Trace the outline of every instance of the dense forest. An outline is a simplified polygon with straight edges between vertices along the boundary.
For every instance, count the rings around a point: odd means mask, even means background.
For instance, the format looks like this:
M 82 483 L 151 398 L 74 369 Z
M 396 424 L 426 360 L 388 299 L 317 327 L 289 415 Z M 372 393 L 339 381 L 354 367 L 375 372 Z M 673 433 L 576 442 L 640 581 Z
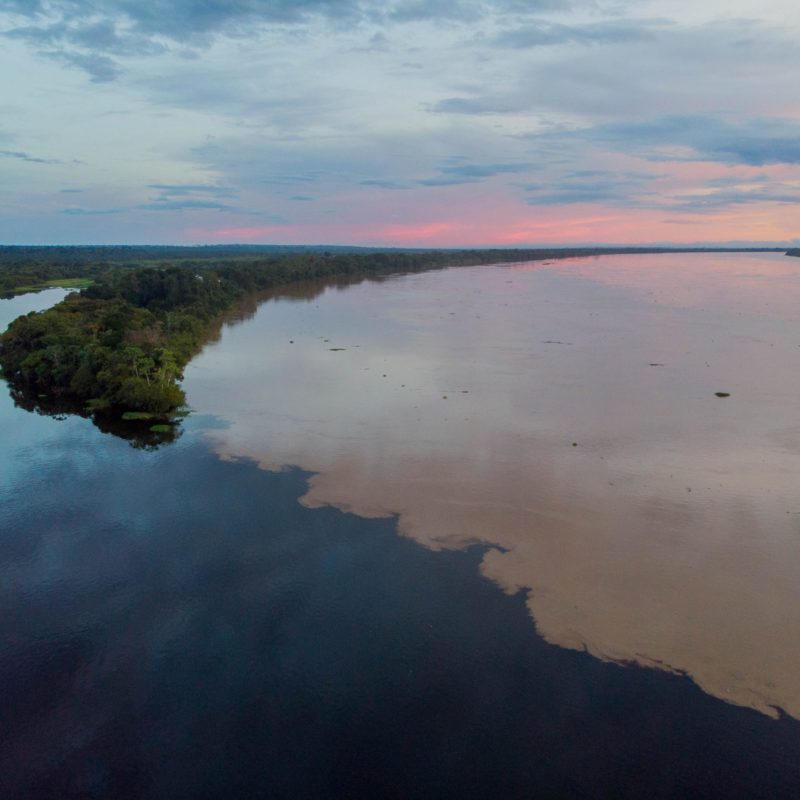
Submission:
M 212 322 L 242 297 L 293 282 L 338 276 L 366 277 L 447 267 L 617 253 L 661 252 L 652 248 L 601 248 L 530 250 L 450 250 L 420 251 L 290 248 L 244 247 L 216 248 L 102 247 L 90 248 L 0 248 L 0 288 L 41 285 L 71 279 L 89 279 L 92 283 L 47 311 L 18 317 L 0 337 L 0 365 L 16 396 L 33 396 L 79 404 L 87 413 L 119 416 L 133 412 L 166 418 L 186 401 L 179 384 L 184 366 L 207 338 Z
M 50 285 L 71 285 L 70 281 L 82 280 L 86 284 L 115 269 L 162 268 L 169 266 L 180 266 L 192 269 L 206 269 L 211 265 L 254 265 L 279 256 L 313 254 L 326 256 L 350 254 L 397 253 L 394 249 L 338 246 L 222 245 L 193 246 L 119 246 L 0 246 L 0 296 L 45 288 Z

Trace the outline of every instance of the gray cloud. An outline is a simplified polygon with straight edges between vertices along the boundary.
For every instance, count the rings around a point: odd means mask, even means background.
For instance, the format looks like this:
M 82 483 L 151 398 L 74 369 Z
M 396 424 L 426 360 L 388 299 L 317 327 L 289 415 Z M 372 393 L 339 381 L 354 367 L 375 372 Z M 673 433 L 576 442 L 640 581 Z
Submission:
M 375 187 L 393 190 L 410 188 L 410 184 L 391 180 L 375 179 L 367 179 L 359 182 L 359 185 L 371 187 Z
M 313 170 L 305 174 L 287 175 L 274 175 L 259 179 L 260 184 L 279 186 L 293 186 L 297 184 L 307 184 L 316 182 L 316 180 L 322 177 L 323 173 Z
M 511 113 L 520 111 L 520 104 L 518 98 L 507 98 L 495 96 L 480 96 L 476 97 L 454 97 L 446 98 L 430 106 L 430 110 L 437 113 L 444 113 L 474 115 Z
M 768 184 L 759 181 L 754 187 L 749 180 L 741 180 L 735 183 L 733 178 L 727 187 L 720 187 L 716 181 L 707 182 L 705 191 L 677 195 L 668 207 L 672 210 L 695 213 L 713 212 L 726 207 L 756 203 L 767 203 L 795 205 L 800 204 L 800 188 L 777 181 L 772 181 Z
M 107 82 L 115 80 L 122 72 L 117 60 L 121 56 L 151 55 L 165 50 L 164 46 L 122 24 L 128 21 L 112 7 L 105 10 L 96 8 L 89 4 L 87 9 L 74 2 L 40 3 L 38 9 L 28 14 L 31 24 L 12 27 L 2 32 L 6 37 L 23 41 L 38 49 L 40 54 L 85 71 L 93 82 Z
M 45 0 L 29 3 L 19 0 L 12 2 L 11 10 L 17 14 L 36 20 L 40 32 L 59 24 L 73 27 L 73 31 L 85 35 L 94 28 L 101 39 L 100 28 L 124 21 L 134 34 L 143 37 L 162 36 L 181 41 L 194 36 L 237 31 L 239 27 L 259 22 L 296 23 L 315 15 L 331 16 L 337 18 L 364 17 L 364 4 L 356 0 L 170 0 L 153 0 L 147 3 L 135 0 Z M 94 44 L 102 43 L 95 38 Z
M 222 186 L 210 184 L 149 184 L 148 188 L 159 190 L 159 199 L 167 200 L 176 197 L 184 197 L 198 195 L 208 195 L 216 197 L 235 197 L 236 193 L 235 188 L 228 186 Z
M 800 204 L 800 187 L 782 182 L 764 174 L 756 176 L 731 175 L 706 181 L 690 191 L 685 190 L 673 195 L 666 195 L 655 187 L 654 181 L 667 177 L 668 173 L 632 172 L 617 172 L 598 170 L 580 170 L 560 174 L 553 180 L 523 187 L 528 205 L 542 206 L 596 203 L 621 208 L 647 208 L 689 213 L 713 212 L 726 207 L 756 203 Z
M 240 33 L 243 26 L 255 23 L 275 23 L 292 24 L 301 23 L 313 17 L 322 17 L 336 22 L 350 24 L 368 21 L 379 23 L 429 21 L 471 22 L 496 14 L 530 14 L 552 9 L 561 10 L 577 4 L 566 0 L 453 0 L 388 0 L 382 4 L 369 0 L 235 0 L 180 0 L 166 4 L 162 2 L 143 3 L 138 0 L 113 0 L 103 6 L 110 5 L 133 20 L 139 30 L 152 34 L 168 35 L 182 41 L 187 34 L 200 33 L 207 34 L 233 29 Z
M 40 0 L 4 0 L 3 6 L 5 12 L 21 15 L 30 16 L 34 16 L 44 11 L 44 3 Z
M 411 22 L 434 19 L 443 20 L 456 20 L 460 22 L 474 21 L 482 16 L 484 12 L 483 4 L 467 0 L 404 0 L 406 1 L 393 4 L 388 11 L 388 17 L 392 20 L 403 22 Z
M 705 186 L 711 188 L 729 188 L 733 186 L 739 185 L 743 182 L 741 177 L 732 175 L 713 179 L 706 181 Z M 747 184 L 764 184 L 774 181 L 767 173 L 762 173 L 757 175 L 749 175 L 746 179 Z
M 471 130 L 458 130 L 448 127 L 439 131 L 395 131 L 385 134 L 365 133 L 361 135 L 322 137 L 311 142 L 298 138 L 271 137 L 252 133 L 231 137 L 219 137 L 193 149 L 188 158 L 206 174 L 218 176 L 218 183 L 239 187 L 251 202 L 278 212 L 291 208 L 295 221 L 302 214 L 316 220 L 323 211 L 319 204 L 305 203 L 302 212 L 293 197 L 325 198 L 327 202 L 344 192 L 356 202 L 368 202 L 375 190 L 393 191 L 396 202 L 402 205 L 409 194 L 435 193 L 438 187 L 469 185 L 500 178 L 506 183 L 528 180 L 539 167 L 526 158 L 528 143 L 501 136 L 488 138 Z
M 633 150 L 652 160 L 690 159 L 756 166 L 771 164 L 800 164 L 800 124 L 792 120 L 779 118 L 761 118 L 730 121 L 715 115 L 667 115 L 652 120 L 615 123 L 597 126 L 577 134 L 579 137 L 627 151 Z M 670 153 L 669 148 L 686 148 L 691 154 L 685 155 Z
M 132 40 L 120 34 L 118 27 L 123 22 L 130 36 L 145 38 L 160 36 L 184 43 L 187 39 L 229 33 L 240 35 L 253 32 L 253 27 L 262 24 L 300 24 L 318 16 L 339 23 L 351 24 L 369 21 L 375 23 L 432 21 L 471 22 L 492 15 L 505 14 L 526 15 L 552 9 L 560 10 L 575 4 L 557 0 L 533 0 L 523 3 L 512 0 L 394 0 L 380 4 L 365 0 L 180 0 L 144 2 L 133 0 L 6 0 L 4 10 L 34 21 L 34 26 L 14 28 L 11 34 L 51 42 L 64 38 L 89 46 L 111 48 Z
M 345 16 L 359 5 L 354 0 L 189 0 L 140 2 L 127 0 L 46 0 L 28 6 L 18 1 L 10 10 L 29 19 L 27 24 L 12 26 L 4 31 L 5 36 L 27 42 L 42 54 L 83 70 L 96 82 L 112 81 L 120 75 L 119 57 L 152 55 L 165 52 L 167 48 L 162 39 L 170 40 L 173 47 L 203 47 L 210 44 L 214 36 L 254 34 L 259 23 L 298 23 L 311 14 L 333 14 Z
M 440 174 L 434 177 L 417 181 L 416 183 L 423 186 L 446 186 L 477 182 L 501 174 L 517 174 L 531 170 L 531 165 L 526 163 L 484 164 L 457 163 L 441 167 Z
M 336 95 L 314 81 L 298 80 L 298 73 L 294 67 L 287 68 L 275 77 L 276 86 L 270 86 L 268 90 L 258 81 L 229 68 L 219 69 L 200 62 L 184 62 L 174 64 L 170 73 L 142 81 L 140 85 L 146 90 L 152 102 L 171 108 L 214 110 L 229 116 L 247 120 L 249 124 L 267 124 L 283 131 L 304 131 L 312 119 L 315 124 L 341 115 L 343 107 L 349 99 L 347 92 L 343 91 Z
M 158 184 L 150 184 L 149 188 L 157 190 L 157 195 L 150 202 L 136 206 L 141 210 L 162 212 L 167 211 L 178 211 L 209 210 L 247 214 L 252 213 L 224 200 L 237 198 L 237 193 L 232 187 L 212 184 Z
M 23 151 L 18 151 L 0 150 L 0 158 L 5 158 L 21 160 L 30 163 L 49 165 L 66 163 L 58 159 L 47 159 L 33 156 Z
M 201 200 L 186 199 L 182 200 L 165 200 L 139 205 L 137 208 L 150 211 L 173 211 L 196 210 L 201 209 L 244 213 L 242 210 L 232 205 L 218 202 L 211 200 Z
M 127 209 L 115 208 L 91 209 L 77 207 L 70 207 L 62 210 L 62 213 L 71 216 L 87 216 L 110 215 L 121 213 Z
M 742 97 L 748 97 L 754 113 L 779 106 L 796 96 L 794 76 L 800 66 L 800 57 L 790 28 L 782 30 L 758 21 L 727 20 L 701 25 L 688 26 L 659 19 L 630 19 L 566 25 L 542 20 L 526 21 L 498 33 L 475 36 L 470 45 L 486 63 L 514 64 L 492 80 L 474 81 L 468 91 L 447 92 L 442 99 L 426 106 L 427 110 L 440 113 L 475 115 L 549 113 L 612 118 L 663 114 L 676 111 L 701 114 L 709 110 L 727 111 L 741 107 Z
M 614 20 L 591 24 L 573 25 L 539 22 L 506 30 L 488 40 L 495 46 L 521 49 L 525 48 L 566 44 L 612 44 L 623 42 L 650 40 L 656 36 L 653 28 L 668 24 L 662 21 L 642 20 Z
M 121 70 L 115 61 L 108 56 L 96 53 L 85 53 L 63 50 L 51 50 L 42 53 L 66 64 L 81 69 L 87 73 L 93 82 L 100 83 L 113 81 L 121 74 Z
M 652 204 L 655 193 L 648 188 L 651 181 L 663 176 L 654 173 L 640 172 L 625 172 L 621 173 L 599 170 L 579 170 L 559 175 L 557 180 L 523 187 L 529 193 L 525 201 L 530 205 L 566 205 L 586 203 L 603 203 L 619 207 L 640 206 L 644 204 Z
M 354 0 L 182 0 L 168 3 L 160 2 L 143 3 L 138 0 L 117 0 L 116 4 L 119 10 L 127 15 L 141 32 L 170 36 L 180 40 L 188 34 L 223 32 L 232 28 L 237 32 L 241 32 L 241 26 L 259 22 L 272 23 L 295 23 L 302 22 L 312 16 L 323 16 L 341 20 L 347 19 L 352 20 L 364 17 L 364 3 Z
M 525 4 L 512 0 L 394 0 L 381 4 L 363 0 L 160 0 L 30 0 L 7 0 L 2 11 L 13 20 L 2 35 L 28 42 L 43 54 L 84 70 L 97 82 L 113 80 L 120 74 L 118 57 L 150 55 L 165 52 L 168 48 L 207 47 L 218 36 L 246 37 L 256 35 L 266 27 L 303 25 L 317 18 L 339 27 L 366 24 L 380 27 L 395 24 L 421 22 L 472 23 L 492 16 L 527 15 L 551 9 L 563 10 L 569 3 L 559 0 L 533 0 Z M 369 48 L 384 48 L 388 40 L 378 31 L 371 37 Z

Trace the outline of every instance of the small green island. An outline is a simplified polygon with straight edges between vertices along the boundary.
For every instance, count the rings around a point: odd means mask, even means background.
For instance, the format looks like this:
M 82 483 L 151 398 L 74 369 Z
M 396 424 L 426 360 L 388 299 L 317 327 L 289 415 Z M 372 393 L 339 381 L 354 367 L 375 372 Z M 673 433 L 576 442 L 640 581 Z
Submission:
M 354 278 L 376 278 L 394 273 L 483 264 L 528 261 L 617 253 L 662 253 L 660 248 L 605 248 L 513 250 L 363 250 L 358 248 L 250 247 L 0 247 L 0 292 L 6 295 L 58 286 L 77 290 L 52 308 L 18 317 L 0 337 L 0 366 L 16 397 L 26 396 L 68 405 L 79 413 L 149 424 L 152 431 L 165 433 L 182 412 L 186 399 L 180 385 L 185 365 L 205 342 L 218 319 L 238 301 L 246 297 L 296 282 L 347 276 Z

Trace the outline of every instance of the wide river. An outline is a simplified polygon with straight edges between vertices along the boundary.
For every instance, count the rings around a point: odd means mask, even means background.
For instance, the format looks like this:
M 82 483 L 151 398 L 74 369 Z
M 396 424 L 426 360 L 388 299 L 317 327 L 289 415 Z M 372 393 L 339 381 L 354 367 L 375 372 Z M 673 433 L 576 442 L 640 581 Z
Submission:
M 800 260 L 776 254 L 658 254 L 450 269 L 361 282 L 299 286 L 236 312 L 187 369 L 184 384 L 193 411 L 176 443 L 139 450 L 80 419 L 32 415 L 0 396 L 0 681 L 0 783 L 4 797 L 800 797 Z M 0 301 L 0 327 L 25 310 L 48 306 L 60 293 Z

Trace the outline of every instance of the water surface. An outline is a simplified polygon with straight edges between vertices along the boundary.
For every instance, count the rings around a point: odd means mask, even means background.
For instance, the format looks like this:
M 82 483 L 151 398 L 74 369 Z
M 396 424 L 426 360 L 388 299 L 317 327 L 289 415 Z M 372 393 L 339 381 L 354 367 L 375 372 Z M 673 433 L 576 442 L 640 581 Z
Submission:
M 0 332 L 5 330 L 12 321 L 21 315 L 36 311 L 41 311 L 51 307 L 62 300 L 70 291 L 60 288 L 52 288 L 35 293 L 28 293 L 0 300 Z
M 197 410 L 179 440 L 154 449 L 138 449 L 77 416 L 58 418 L 26 412 L 0 391 L 0 795 L 11 800 L 81 798 L 483 798 L 794 798 L 800 796 L 800 723 L 716 699 L 684 675 L 603 660 L 581 650 L 547 643 L 531 623 L 531 590 L 510 594 L 497 589 L 509 574 L 480 575 L 500 555 L 496 545 L 467 546 L 467 535 L 504 496 L 486 496 L 502 484 L 494 435 L 519 417 L 521 442 L 507 434 L 508 481 L 530 489 L 523 512 L 540 515 L 542 499 L 570 489 L 576 504 L 585 490 L 571 482 L 588 448 L 586 435 L 572 438 L 570 408 L 563 406 L 565 441 L 535 415 L 544 408 L 552 426 L 559 410 L 545 390 L 524 399 L 499 392 L 508 364 L 490 326 L 472 345 L 480 371 L 450 367 L 473 377 L 471 384 L 440 383 L 441 353 L 469 342 L 467 323 L 442 351 L 427 333 L 447 331 L 454 293 L 435 295 L 413 277 L 318 292 L 320 287 L 294 288 L 294 300 L 273 301 L 229 328 L 190 369 L 187 382 Z M 503 336 L 519 343 L 519 364 L 535 362 L 557 381 L 561 362 L 548 347 L 581 348 L 581 344 L 545 346 L 543 341 L 577 333 L 569 324 L 528 340 L 506 328 Z M 532 270 L 509 267 L 495 273 L 476 270 L 485 307 L 515 308 L 512 284 Z M 596 298 L 610 289 L 589 286 L 578 262 L 544 276 L 534 308 L 555 301 L 554 286 L 583 288 Z M 397 518 L 368 519 L 323 504 L 333 490 L 377 515 L 397 501 L 404 530 L 429 547 L 397 534 Z M 249 443 L 264 465 L 329 457 L 326 472 L 268 471 L 234 454 Z M 402 478 L 395 495 L 374 496 L 372 472 Z M 474 423 L 458 427 L 466 442 L 449 433 L 451 399 Z M 38 295 L 0 308 L 0 319 L 43 305 Z M 537 454 L 550 459 L 521 479 L 513 475 L 523 456 L 534 464 Z M 466 524 L 468 517 L 450 497 L 475 514 L 475 526 L 459 533 L 451 514 Z M 386 315 L 395 286 L 410 301 Z M 465 276 L 454 271 L 426 276 L 435 283 Z M 431 504 L 434 491 L 451 486 L 441 508 Z M 414 382 L 392 384 L 391 364 Z M 396 467 L 417 457 L 416 477 Z M 372 319 L 367 339 L 356 338 L 364 317 Z M 243 408 L 252 421 L 250 442 L 242 439 L 245 421 Z M 523 581 L 537 577 L 520 556 Z M 514 525 L 482 532 L 486 542 Z M 439 527 L 422 535 L 437 508 Z M 564 565 L 553 561 L 553 580 L 560 582 Z M 382 369 L 371 385 L 364 366 Z M 473 474 L 488 476 L 483 496 Z M 209 415 L 216 405 L 226 406 L 227 417 Z M 595 424 L 621 425 L 598 413 Z M 620 498 L 636 496 L 633 479 Z M 382 415 L 369 398 L 394 412 Z
M 550 642 L 618 662 L 631 662 L 689 674 L 706 692 L 775 716 L 778 708 L 800 718 L 800 419 L 796 400 L 800 395 L 800 264 L 779 254 L 659 254 L 457 269 L 404 276 L 268 301 L 247 324 L 231 327 L 188 368 L 185 386 L 193 406 L 226 420 L 227 426 L 208 433 L 220 455 L 249 457 L 271 470 L 290 464 L 316 473 L 304 501 L 308 506 L 330 505 L 368 517 L 398 515 L 399 531 L 434 549 L 490 544 L 480 569 L 511 594 L 524 589 L 535 628 Z

